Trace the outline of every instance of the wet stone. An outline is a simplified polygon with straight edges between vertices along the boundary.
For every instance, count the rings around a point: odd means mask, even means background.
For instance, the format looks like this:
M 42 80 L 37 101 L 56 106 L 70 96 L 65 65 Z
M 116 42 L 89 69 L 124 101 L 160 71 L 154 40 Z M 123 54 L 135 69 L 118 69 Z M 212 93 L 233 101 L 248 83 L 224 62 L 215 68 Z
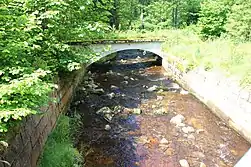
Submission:
M 160 109 L 155 110 L 152 112 L 156 115 L 160 115 L 165 114 L 167 113 L 165 109 L 164 108 L 160 108 Z
M 111 131 L 111 126 L 109 125 L 105 125 L 105 130 L 109 131 L 110 129 Z
M 193 152 L 192 151 L 192 156 L 196 158 L 204 158 L 205 156 L 205 154 L 201 152 L 197 151 Z
M 183 89 L 180 91 L 180 94 L 185 95 L 189 94 L 189 92 Z
M 182 167 L 189 167 L 189 162 L 188 164 L 187 160 L 183 159 L 184 160 L 180 160 L 179 162 L 181 166 Z
M 171 156 L 174 155 L 175 151 L 173 148 L 168 148 L 165 152 L 165 153 L 167 156 Z
M 179 114 L 180 115 L 177 115 L 170 120 L 170 123 L 177 125 L 181 123 L 185 120 L 185 117 L 184 116 Z
M 133 109 L 133 114 L 140 115 L 142 112 L 140 108 L 137 108 Z
M 109 99 L 113 99 L 115 97 L 115 93 L 111 92 L 113 93 L 107 94 L 107 95 Z
M 183 132 L 187 134 L 187 133 L 191 133 L 195 132 L 195 129 L 193 127 L 189 126 L 187 127 L 183 127 L 182 130 Z
M 160 144 L 168 144 L 169 143 L 167 139 L 163 138 L 162 138 L 160 142 Z
M 195 140 L 195 136 L 191 134 L 187 136 L 188 139 Z
M 111 90 L 118 90 L 120 88 L 116 86 L 114 86 L 116 85 L 111 85 Z
M 104 107 L 100 109 L 95 113 L 100 114 L 108 114 L 112 113 L 112 110 L 108 107 Z
M 105 93 L 104 89 L 100 88 L 101 89 L 93 89 L 93 93 L 96 94 L 104 94 Z
M 208 167 L 202 162 L 200 162 L 200 167 Z
M 126 85 L 130 83 L 127 81 L 122 81 L 121 83 Z
M 152 92 L 157 90 L 158 86 L 155 85 L 147 89 L 148 92 Z

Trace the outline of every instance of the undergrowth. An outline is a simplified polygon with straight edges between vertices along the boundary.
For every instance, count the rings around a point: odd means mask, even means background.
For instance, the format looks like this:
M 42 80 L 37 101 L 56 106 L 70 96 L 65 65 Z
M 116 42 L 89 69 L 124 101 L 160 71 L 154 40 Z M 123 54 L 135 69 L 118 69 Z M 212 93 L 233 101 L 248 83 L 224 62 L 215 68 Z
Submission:
M 182 68 L 187 71 L 191 70 L 197 67 L 202 67 L 206 70 L 210 70 L 215 69 L 219 70 L 223 72 L 228 76 L 233 76 L 239 80 L 241 85 L 247 87 L 251 87 L 251 50 L 248 48 L 251 48 L 251 42 L 237 42 L 229 38 L 223 38 L 211 39 L 204 41 L 195 33 L 189 30 L 178 30 L 171 33 L 170 32 L 168 37 L 162 47 L 164 51 L 169 53 L 182 59 L 184 67 Z
M 44 151 L 39 162 L 39 167 L 80 167 L 82 163 L 82 158 L 80 154 L 77 149 L 73 147 L 71 130 L 70 125 L 70 119 L 73 119 L 66 116 L 60 116 L 59 120 L 57 121 L 57 125 L 56 127 L 49 137 L 44 148 Z

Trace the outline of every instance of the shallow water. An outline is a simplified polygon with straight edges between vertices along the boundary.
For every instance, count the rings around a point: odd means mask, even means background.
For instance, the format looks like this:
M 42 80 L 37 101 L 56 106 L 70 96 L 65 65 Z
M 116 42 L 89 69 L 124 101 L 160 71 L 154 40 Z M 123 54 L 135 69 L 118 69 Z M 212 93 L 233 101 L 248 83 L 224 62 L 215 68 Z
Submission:
M 134 167 L 138 166 L 143 167 L 179 167 L 179 160 L 183 159 L 187 160 L 190 166 L 198 167 L 202 161 L 207 167 L 231 167 L 239 160 L 250 147 L 250 145 L 234 131 L 230 129 L 204 105 L 191 95 L 186 92 L 170 79 L 160 63 L 156 62 L 155 56 L 149 53 L 145 54 L 138 50 L 127 51 L 119 52 L 116 58 L 101 64 L 97 63 L 92 65 L 89 70 L 91 71 L 79 87 L 75 97 L 71 105 L 71 111 L 77 111 L 81 116 L 81 125 L 76 136 L 76 146 L 83 154 L 85 161 L 84 167 Z M 178 114 L 184 115 L 183 127 L 177 127 L 169 122 L 171 119 Z M 112 110 L 108 113 L 109 117 L 104 113 L 97 113 L 102 107 L 108 107 Z M 181 128 L 192 127 L 193 131 L 187 133 Z M 93 92 L 94 87 L 97 89 L 103 88 L 104 92 Z M 154 87 L 158 88 L 152 92 L 148 89 Z

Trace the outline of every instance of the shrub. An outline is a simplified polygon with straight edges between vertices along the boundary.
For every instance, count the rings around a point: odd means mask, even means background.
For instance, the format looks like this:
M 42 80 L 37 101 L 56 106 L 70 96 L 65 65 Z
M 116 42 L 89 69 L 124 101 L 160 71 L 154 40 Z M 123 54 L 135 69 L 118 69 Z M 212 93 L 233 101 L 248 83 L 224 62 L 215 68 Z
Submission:
M 80 167 L 82 162 L 82 158 L 77 149 L 74 148 L 71 140 L 70 123 L 70 118 L 66 116 L 61 116 L 58 121 L 56 127 L 48 139 L 45 146 L 44 151 L 39 162 L 39 167 Z

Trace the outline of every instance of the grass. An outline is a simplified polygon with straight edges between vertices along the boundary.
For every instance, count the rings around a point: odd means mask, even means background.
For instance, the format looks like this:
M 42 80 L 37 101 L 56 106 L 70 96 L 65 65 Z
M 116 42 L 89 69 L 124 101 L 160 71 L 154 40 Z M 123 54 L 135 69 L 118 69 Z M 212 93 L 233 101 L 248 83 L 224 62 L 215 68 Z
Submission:
M 57 122 L 57 126 L 49 137 L 46 143 L 43 154 L 41 157 L 39 164 L 39 167 L 80 167 L 81 161 L 81 156 L 78 151 L 78 150 L 74 148 L 71 140 L 70 123 L 70 118 L 66 116 L 61 116 Z
M 189 30 L 177 30 L 171 32 L 162 47 L 164 51 L 169 53 L 182 59 L 183 68 L 186 72 L 200 66 L 206 70 L 210 70 L 214 69 L 219 70 L 223 72 L 228 76 L 232 76 L 238 79 L 241 85 L 251 87 L 251 50 L 248 48 L 251 48 L 251 42 L 241 43 L 242 42 L 237 42 L 231 39 L 225 38 L 221 38 L 210 40 L 205 41 L 201 40 L 199 36 Z

